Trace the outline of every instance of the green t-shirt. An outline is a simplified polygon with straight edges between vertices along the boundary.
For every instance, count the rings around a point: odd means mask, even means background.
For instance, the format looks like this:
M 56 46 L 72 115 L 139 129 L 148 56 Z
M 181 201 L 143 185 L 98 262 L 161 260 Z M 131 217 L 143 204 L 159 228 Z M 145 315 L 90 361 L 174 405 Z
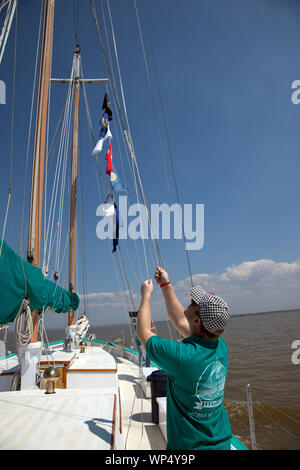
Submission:
M 147 342 L 146 351 L 149 358 L 157 363 L 168 374 L 167 389 L 167 450 L 196 450 L 200 449 L 215 450 L 230 450 L 232 434 L 229 420 L 223 404 L 224 387 L 228 368 L 228 349 L 224 340 L 220 338 L 216 340 L 209 340 L 196 336 L 186 338 L 181 342 L 162 338 L 158 336 L 151 336 Z

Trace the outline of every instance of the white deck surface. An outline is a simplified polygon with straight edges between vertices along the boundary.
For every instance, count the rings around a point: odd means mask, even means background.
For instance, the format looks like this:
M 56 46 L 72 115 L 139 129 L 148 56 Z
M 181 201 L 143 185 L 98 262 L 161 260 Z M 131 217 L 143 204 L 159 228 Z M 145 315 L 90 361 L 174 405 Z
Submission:
M 123 434 L 124 444 L 127 450 L 166 450 L 166 442 L 158 425 L 152 423 L 151 412 L 151 399 L 146 399 L 140 387 L 139 368 L 134 364 L 123 358 L 118 358 L 117 363 L 121 396 Z
M 41 360 L 41 362 L 50 362 L 50 364 L 53 360 L 59 363 L 65 362 L 69 362 L 73 360 L 75 356 L 76 355 L 74 351 L 70 352 L 69 351 L 65 351 L 62 349 L 53 349 L 50 353 L 50 349 L 47 349 L 42 351 Z
M 117 408 L 119 407 L 119 396 L 117 387 L 102 389 L 99 385 L 94 389 L 89 388 L 71 389 L 56 389 L 56 393 L 52 395 L 45 394 L 45 390 L 37 389 L 0 393 L 0 449 L 110 449 L 111 441 L 112 419 L 114 398 L 116 394 Z M 78 354 L 70 366 L 72 370 L 101 369 L 117 369 L 120 393 L 122 429 L 121 438 L 123 442 L 121 447 L 130 450 L 162 450 L 166 449 L 166 443 L 158 425 L 152 423 L 151 416 L 151 399 L 146 399 L 140 386 L 139 369 L 137 365 L 124 358 L 115 359 L 100 347 L 87 348 L 86 353 Z M 52 356 L 57 360 L 64 360 L 68 359 L 63 351 L 55 351 Z M 2 363 L 3 369 L 8 367 Z M 119 444 L 120 439 L 114 441 Z
M 4 450 L 55 449 L 80 449 L 87 450 L 91 449 L 110 450 L 114 398 L 114 394 L 103 394 L 98 390 L 79 390 L 57 389 L 55 394 L 47 395 L 44 390 L 34 389 L 14 392 L 0 392 L 0 421 L 1 425 L 0 440 L 0 449 Z
M 90 370 L 88 369 L 97 370 L 105 370 L 116 369 L 116 365 L 115 360 L 112 355 L 109 354 L 100 347 L 87 347 L 84 353 L 77 353 L 76 358 L 72 363 L 69 370 Z

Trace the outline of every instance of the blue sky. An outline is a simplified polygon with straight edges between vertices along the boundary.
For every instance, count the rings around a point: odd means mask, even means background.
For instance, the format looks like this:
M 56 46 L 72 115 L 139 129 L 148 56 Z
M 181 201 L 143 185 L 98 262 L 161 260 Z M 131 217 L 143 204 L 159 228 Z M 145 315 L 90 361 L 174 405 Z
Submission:
M 137 1 L 144 37 L 165 154 L 172 193 L 172 203 L 176 200 L 166 138 L 163 127 L 147 29 L 149 23 L 181 203 L 205 204 L 205 239 L 203 249 L 189 253 L 192 271 L 196 281 L 223 296 L 235 314 L 299 307 L 300 267 L 299 258 L 300 224 L 299 217 L 300 107 L 291 102 L 292 82 L 300 78 L 299 44 L 300 40 L 300 4 L 295 1 L 260 0 L 242 1 L 199 0 L 148 2 Z M 133 0 L 110 0 L 129 120 L 137 159 L 148 204 L 170 202 L 134 8 Z M 96 236 L 96 207 L 103 202 L 99 196 L 95 174 L 95 160 L 90 154 L 92 149 L 83 104 L 81 101 L 80 136 L 80 161 L 86 265 L 86 286 L 90 317 L 93 324 L 125 323 L 127 307 L 121 294 L 124 285 L 116 279 L 111 241 L 100 241 Z M 39 1 L 19 1 L 13 163 L 13 197 L 17 220 L 21 220 L 27 139 L 36 44 L 40 14 Z M 0 191 L 1 205 L 0 219 L 3 224 L 8 192 L 10 129 L 14 35 L 12 29 L 0 70 L 0 77 L 7 85 L 7 105 L 0 105 L 1 177 Z M 52 77 L 67 77 L 70 73 L 75 44 L 74 39 L 73 2 L 56 0 Z M 79 0 L 79 39 L 85 78 L 107 76 L 88 0 Z M 182 301 L 188 302 L 184 279 L 189 278 L 183 243 L 173 240 L 158 240 L 159 247 L 166 267 Z M 139 261 L 132 241 L 121 240 L 120 245 L 135 305 L 139 304 L 139 285 L 147 277 L 141 242 L 137 244 Z M 114 161 L 123 180 L 127 182 L 129 201 L 136 202 L 134 188 L 124 150 L 119 151 L 115 119 L 112 127 Z M 49 140 L 51 140 L 66 97 L 66 85 L 52 85 L 51 95 Z M 103 85 L 90 85 L 87 90 L 94 131 L 97 137 L 99 113 L 105 89 Z M 154 320 L 166 319 L 157 288 L 152 304 Z M 5 238 L 12 247 L 17 248 L 13 219 L 10 211 Z M 65 320 L 60 315 L 48 313 L 49 326 L 61 325 Z M 81 253 L 79 249 L 78 291 L 82 295 Z M 31 177 L 28 173 L 25 210 L 27 215 Z M 100 27 L 103 32 L 100 3 L 96 1 Z M 104 172 L 106 146 L 99 158 Z M 155 269 L 148 254 L 149 271 Z M 32 164 L 32 149 L 29 155 L 29 169 Z M 64 219 L 68 222 L 67 205 Z

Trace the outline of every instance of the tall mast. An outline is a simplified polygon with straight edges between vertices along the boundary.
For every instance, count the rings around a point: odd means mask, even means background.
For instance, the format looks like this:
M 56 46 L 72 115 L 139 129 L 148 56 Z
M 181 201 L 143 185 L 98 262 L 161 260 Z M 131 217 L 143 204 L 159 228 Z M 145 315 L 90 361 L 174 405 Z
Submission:
M 86 79 L 80 78 L 80 63 L 81 59 L 80 48 L 77 44 L 75 51 L 73 61 L 73 73 L 71 79 L 61 78 L 51 78 L 51 82 L 62 84 L 69 84 L 71 83 L 74 88 L 73 107 L 73 124 L 72 147 L 71 180 L 70 222 L 69 225 L 69 290 L 75 293 L 76 250 L 76 228 L 77 188 L 77 169 L 78 147 L 79 106 L 80 84 L 106 83 L 109 81 L 105 78 L 91 79 Z M 66 329 L 66 333 L 67 349 L 72 350 L 75 346 L 74 340 L 76 327 L 75 326 L 74 310 L 70 310 L 68 313 L 68 325 Z
M 41 247 L 42 210 L 43 202 L 44 164 L 46 138 L 47 118 L 47 111 L 52 57 L 53 29 L 55 0 L 45 0 L 45 6 L 43 36 L 40 67 L 39 85 L 36 117 L 35 134 L 33 163 L 29 225 L 29 232 L 27 257 L 28 261 L 36 266 L 40 267 Z M 38 312 L 34 310 L 33 315 L 34 330 L 31 342 L 37 342 L 37 322 Z
M 71 182 L 70 221 L 69 244 L 69 290 L 74 293 L 75 289 L 75 284 L 76 240 L 76 218 L 77 196 L 77 166 L 78 144 L 78 130 L 79 108 L 79 93 L 80 89 L 79 85 L 80 57 L 80 49 L 77 45 L 74 56 L 74 67 L 73 71 L 74 89 L 73 118 L 73 127 L 72 150 Z M 68 326 L 74 325 L 74 312 L 72 309 L 68 314 Z

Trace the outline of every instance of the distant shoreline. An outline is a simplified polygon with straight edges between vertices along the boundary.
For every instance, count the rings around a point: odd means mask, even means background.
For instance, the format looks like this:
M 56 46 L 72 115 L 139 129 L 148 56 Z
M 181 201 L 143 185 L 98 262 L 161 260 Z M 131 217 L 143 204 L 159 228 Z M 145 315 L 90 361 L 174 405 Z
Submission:
M 262 312 L 253 313 L 237 314 L 232 314 L 232 318 L 251 316 L 263 315 L 274 314 L 287 313 L 300 312 L 300 307 L 299 309 L 283 310 L 272 311 Z M 122 327 L 128 327 L 128 323 L 116 324 L 118 323 L 115 324 L 91 325 L 91 329 L 99 328 Z M 155 323 L 159 324 L 168 321 L 165 319 L 162 320 L 155 320 Z M 48 331 L 53 331 L 60 330 L 60 328 L 47 328 Z
M 248 316 L 271 314 L 288 313 L 296 312 L 300 312 L 300 308 L 297 309 L 285 310 L 270 311 L 264 312 L 251 313 L 239 314 L 232 315 L 232 319 L 234 317 Z

